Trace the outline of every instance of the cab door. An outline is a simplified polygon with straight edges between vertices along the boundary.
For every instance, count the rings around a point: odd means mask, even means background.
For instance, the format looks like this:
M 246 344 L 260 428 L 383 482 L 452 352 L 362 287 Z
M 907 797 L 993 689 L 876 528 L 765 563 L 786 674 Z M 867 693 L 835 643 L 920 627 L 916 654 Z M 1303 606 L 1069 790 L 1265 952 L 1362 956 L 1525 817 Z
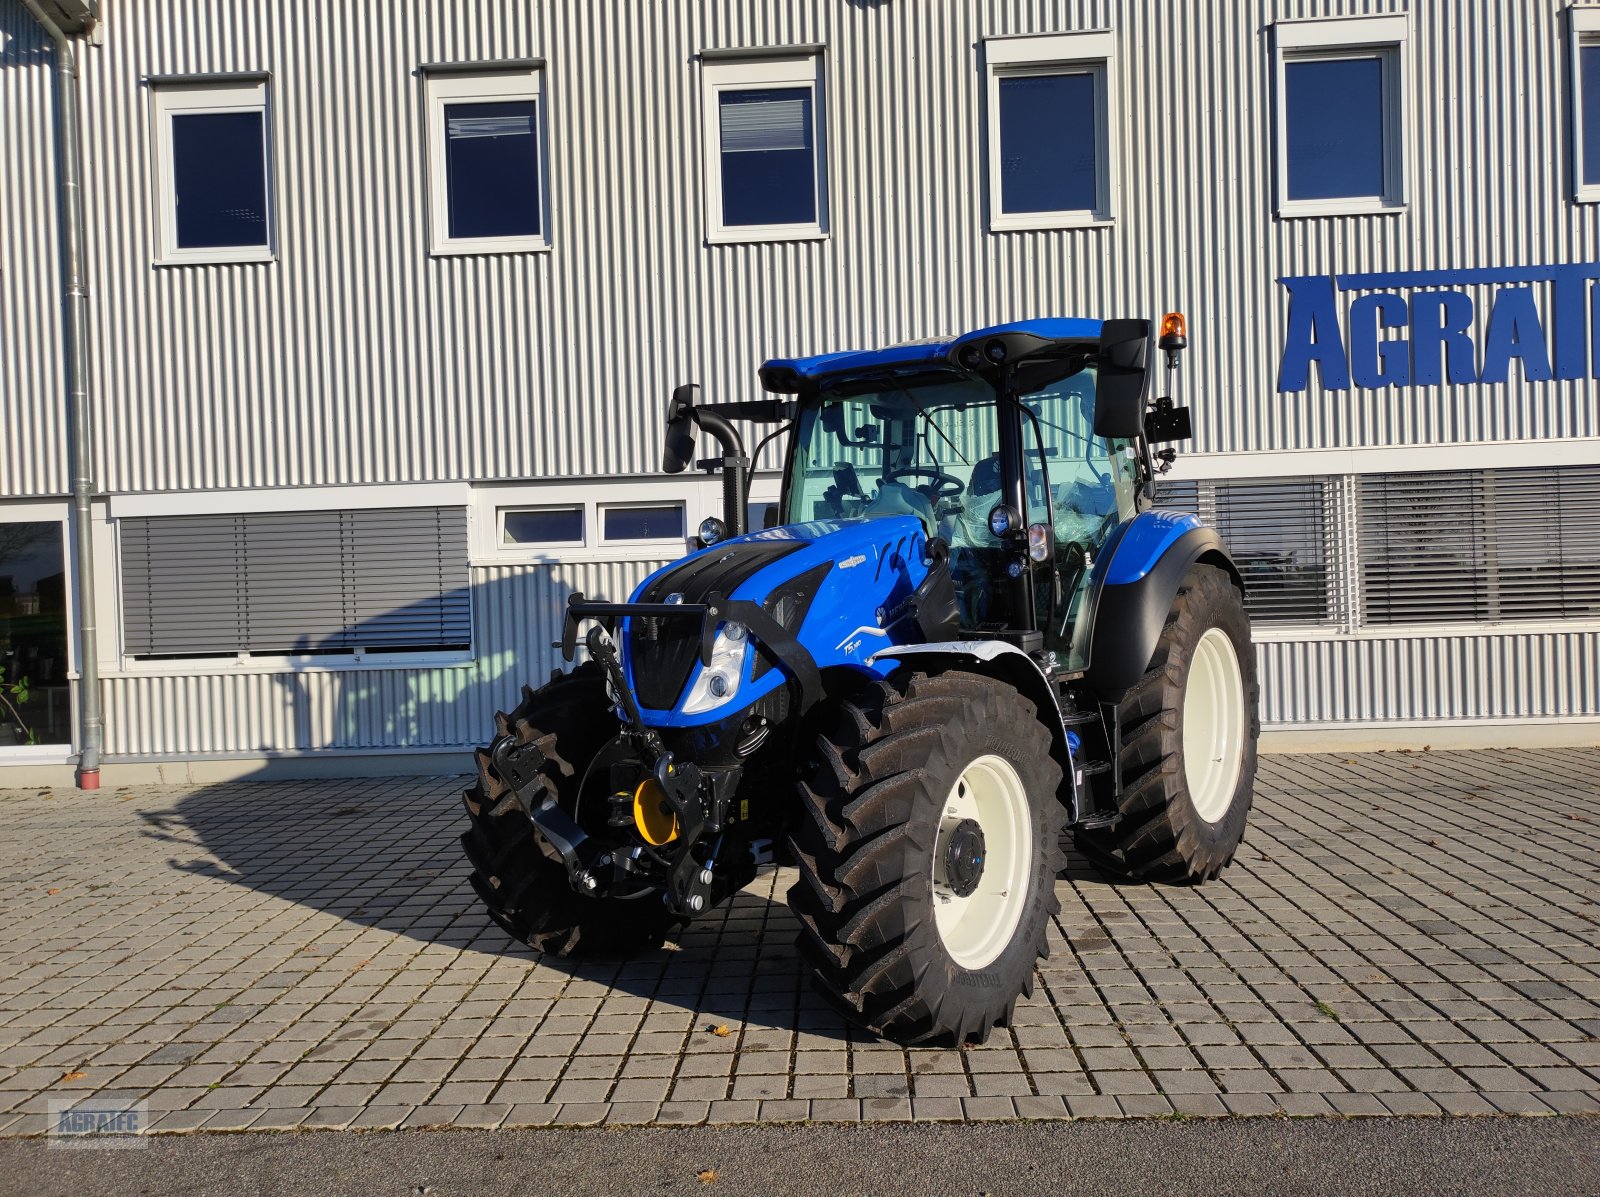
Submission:
M 1035 570 L 1035 608 L 1046 649 L 1057 653 L 1060 665 L 1067 670 L 1083 669 L 1086 662 L 1072 659 L 1073 630 L 1081 611 L 1093 564 L 1112 531 L 1135 511 L 1136 462 L 1130 441 L 1109 441 L 1094 435 L 1095 368 L 1090 368 L 1023 398 L 1025 460 L 1030 523 L 1041 522 L 1052 527 L 1054 554 L 1047 568 Z

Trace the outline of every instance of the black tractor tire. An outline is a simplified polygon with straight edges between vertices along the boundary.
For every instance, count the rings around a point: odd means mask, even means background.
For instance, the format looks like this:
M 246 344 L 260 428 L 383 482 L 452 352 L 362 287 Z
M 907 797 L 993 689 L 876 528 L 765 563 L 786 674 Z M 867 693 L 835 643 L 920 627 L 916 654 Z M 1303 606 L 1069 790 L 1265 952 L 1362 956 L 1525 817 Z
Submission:
M 1223 568 L 1196 563 L 1181 584 L 1145 675 L 1120 701 L 1122 794 L 1119 803 L 1120 819 L 1108 828 L 1078 831 L 1076 845 L 1093 863 L 1114 874 L 1144 881 L 1193 884 L 1213 879 L 1232 861 L 1242 841 L 1253 798 L 1259 731 L 1259 688 L 1249 623 L 1239 591 Z M 1224 781 L 1206 803 L 1210 818 L 1203 816 L 1190 780 L 1204 778 L 1199 766 L 1192 770 L 1185 758 L 1185 706 L 1202 687 L 1191 687 L 1198 646 L 1213 628 L 1225 635 L 1237 661 L 1242 702 L 1237 780 L 1229 794 Z M 1195 718 L 1205 715 L 1197 705 Z
M 478 780 L 462 797 L 472 825 L 460 838 L 472 867 L 471 883 L 496 923 L 515 939 L 552 956 L 621 956 L 659 946 L 675 920 L 653 895 L 633 900 L 588 897 L 573 890 L 564 867 L 541 852 L 529 812 L 549 793 L 572 816 L 587 766 L 620 729 L 606 696 L 603 672 L 588 663 L 536 690 L 524 686 L 522 701 L 510 715 L 498 717 L 499 735 L 513 734 L 519 744 L 536 744 L 546 759 L 522 792 L 514 791 L 498 774 L 487 749 L 477 751 Z
M 1032 995 L 1036 960 L 1047 955 L 1046 931 L 1060 908 L 1053 884 L 1064 863 L 1059 842 L 1066 813 L 1057 796 L 1062 774 L 1034 706 L 1010 686 L 978 674 L 952 671 L 931 675 L 913 673 L 870 685 L 839 704 L 833 723 L 816 740 L 813 761 L 802 761 L 798 825 L 789 845 L 800 875 L 787 897 L 801 927 L 797 944 L 817 986 L 848 1018 L 887 1038 L 905 1043 L 983 1043 L 994 1024 L 1010 1022 L 1019 994 Z M 957 783 L 994 767 L 988 756 L 1004 761 L 1026 796 L 1012 801 L 1015 828 L 1028 828 L 1027 846 L 1010 857 L 1027 870 L 1019 907 L 1003 906 L 1016 925 L 991 960 L 970 952 L 971 969 L 956 961 L 938 924 L 934 855 L 949 850 Z M 986 866 L 1002 869 L 991 852 Z

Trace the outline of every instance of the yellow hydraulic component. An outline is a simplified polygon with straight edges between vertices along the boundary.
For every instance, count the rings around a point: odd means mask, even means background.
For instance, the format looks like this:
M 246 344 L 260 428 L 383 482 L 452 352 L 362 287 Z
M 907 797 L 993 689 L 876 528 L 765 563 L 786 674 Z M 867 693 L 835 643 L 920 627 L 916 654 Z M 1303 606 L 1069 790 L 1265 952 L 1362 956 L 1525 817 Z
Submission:
M 677 838 L 679 831 L 677 815 L 666 802 L 665 794 L 660 785 L 654 778 L 646 778 L 636 787 L 633 798 L 633 811 L 636 828 L 643 839 L 652 846 L 661 846 Z

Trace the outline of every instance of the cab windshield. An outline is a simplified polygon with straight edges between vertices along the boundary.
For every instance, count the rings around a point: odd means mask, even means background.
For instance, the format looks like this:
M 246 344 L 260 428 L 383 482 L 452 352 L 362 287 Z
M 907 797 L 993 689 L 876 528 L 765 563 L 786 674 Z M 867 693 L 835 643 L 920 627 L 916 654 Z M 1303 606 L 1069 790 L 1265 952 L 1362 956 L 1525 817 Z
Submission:
M 919 374 L 852 379 L 825 390 L 802 408 L 787 480 L 785 522 L 904 515 L 918 517 L 928 535 L 941 537 L 949 544 L 966 626 L 976 628 L 1010 622 L 999 606 L 1006 589 L 1000 579 L 1008 562 L 999 540 L 989 531 L 988 514 L 1003 499 L 995 389 L 981 378 L 939 371 Z M 1022 397 L 1024 460 L 1029 522 L 1047 522 L 1055 532 L 1058 579 L 1045 581 L 1037 608 L 1042 629 L 1051 645 L 1068 637 L 1083 561 L 1091 560 L 1121 516 L 1133 512 L 1135 469 L 1125 441 L 1107 441 L 1092 434 L 1096 368 L 1090 366 Z

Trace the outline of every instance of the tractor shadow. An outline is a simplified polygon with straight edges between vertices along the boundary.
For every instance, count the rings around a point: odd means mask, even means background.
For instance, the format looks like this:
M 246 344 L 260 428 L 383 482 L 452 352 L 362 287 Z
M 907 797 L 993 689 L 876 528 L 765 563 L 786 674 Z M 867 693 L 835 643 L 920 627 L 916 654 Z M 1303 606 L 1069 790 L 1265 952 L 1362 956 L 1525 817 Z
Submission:
M 237 751 L 271 755 L 288 743 L 329 744 L 327 757 L 282 755 L 238 780 L 182 787 L 163 809 L 143 811 L 142 835 L 175 872 L 221 881 L 337 919 L 315 937 L 327 943 L 378 941 L 370 931 L 433 948 L 425 973 L 462 955 L 525 960 L 531 970 L 567 978 L 562 992 L 607 993 L 692 1012 L 696 1026 L 741 1026 L 845 1037 L 845 1024 L 812 992 L 794 946 L 796 926 L 772 871 L 657 950 L 626 960 L 548 958 L 511 939 L 491 921 L 473 890 L 459 836 L 468 824 L 459 800 L 474 768 L 470 746 L 488 737 L 496 710 L 512 709 L 525 682 L 536 686 L 547 679 L 571 584 L 513 578 L 480 582 L 470 596 L 474 644 L 498 646 L 458 665 L 402 670 L 316 668 L 317 656 L 366 639 L 363 625 L 341 631 L 337 644 L 304 640 L 296 646 L 303 666 L 272 677 L 270 693 L 229 691 L 239 709 L 218 711 L 217 724 L 234 729 Z M 337 754 L 395 747 L 402 751 L 361 760 L 366 776 L 325 778 L 286 776 L 342 771 Z M 286 981 L 318 965 L 315 945 L 285 968 Z M 403 626 L 414 612 L 403 607 L 373 618 L 376 628 Z M 438 768 L 441 760 L 459 775 L 418 776 L 419 762 Z M 245 919 L 267 922 L 278 912 L 261 903 Z
M 333 917 L 325 937 L 332 942 L 359 938 L 384 948 L 368 931 L 442 950 L 417 966 L 427 974 L 467 956 L 524 960 L 530 970 L 563 978 L 563 991 L 610 999 L 618 996 L 691 1015 L 692 1041 L 725 1026 L 736 1032 L 797 1032 L 813 1039 L 874 1041 L 834 1012 L 812 986 L 795 944 L 797 924 L 786 904 L 787 870 L 764 870 L 750 886 L 704 917 L 680 928 L 664 947 L 625 959 L 563 959 L 544 956 L 508 936 L 490 920 L 468 882 L 469 872 L 458 839 L 465 822 L 458 795 L 470 779 L 465 776 L 328 780 L 243 780 L 186 789 L 167 809 L 143 812 L 143 834 L 166 849 L 170 869 L 229 883 Z M 1060 881 L 1106 883 L 1107 877 L 1074 851 Z M 299 965 L 310 972 L 320 965 L 311 954 Z M 267 907 L 255 917 L 272 918 Z
M 142 812 L 142 834 L 165 850 L 171 870 L 237 885 L 332 917 L 327 930 L 306 935 L 335 944 L 360 938 L 382 951 L 385 944 L 365 933 L 410 940 L 431 949 L 416 965 L 429 976 L 467 956 L 524 960 L 531 971 L 564 977 L 563 992 L 608 998 L 620 996 L 691 1013 L 696 1032 L 714 1028 L 790 1031 L 843 1040 L 852 1032 L 811 989 L 795 947 L 796 924 L 784 901 L 784 875 L 767 869 L 747 888 L 704 917 L 681 928 L 663 947 L 626 958 L 549 958 L 510 938 L 491 921 L 468 882 L 469 872 L 458 838 L 465 825 L 458 794 L 470 777 L 400 777 L 356 780 L 236 781 L 187 789 L 165 809 Z M 243 924 L 273 918 L 272 906 L 261 903 Z M 315 970 L 319 957 L 308 955 L 285 967 Z
M 284 778 L 285 770 L 336 772 L 334 758 L 272 761 L 244 779 L 181 789 L 166 809 L 144 812 L 143 834 L 177 872 L 226 882 L 333 917 L 326 942 L 374 941 L 371 931 L 434 948 L 424 972 L 461 955 L 525 960 L 531 971 L 566 978 L 562 992 L 617 995 L 691 1013 L 696 1030 L 721 1026 L 861 1040 L 813 989 L 794 943 L 798 927 L 785 902 L 789 873 L 769 869 L 727 903 L 686 926 L 663 948 L 626 960 L 548 958 L 509 938 L 488 917 L 468 882 L 469 870 L 458 839 L 467 822 L 459 800 L 473 766 L 467 742 L 492 726 L 493 711 L 514 706 L 522 684 L 545 679 L 568 588 L 547 586 L 535 596 L 513 581 L 481 583 L 470 596 L 476 620 L 499 609 L 532 612 L 526 628 L 501 652 L 433 670 L 299 670 L 276 675 L 277 708 L 252 713 L 263 729 L 290 727 L 297 742 L 324 742 L 344 752 L 393 744 L 444 754 L 463 771 L 453 776 L 410 776 L 419 760 L 438 766 L 441 757 L 394 754 L 380 765 L 385 774 L 333 779 Z M 1084 858 L 1070 850 L 1063 881 L 1105 880 Z M 475 644 L 507 644 L 502 627 L 474 626 Z M 317 968 L 314 948 L 294 967 Z M 263 730 L 255 751 L 274 751 Z M 253 917 L 270 920 L 276 912 L 263 906 Z M 392 627 L 396 611 L 379 618 Z

